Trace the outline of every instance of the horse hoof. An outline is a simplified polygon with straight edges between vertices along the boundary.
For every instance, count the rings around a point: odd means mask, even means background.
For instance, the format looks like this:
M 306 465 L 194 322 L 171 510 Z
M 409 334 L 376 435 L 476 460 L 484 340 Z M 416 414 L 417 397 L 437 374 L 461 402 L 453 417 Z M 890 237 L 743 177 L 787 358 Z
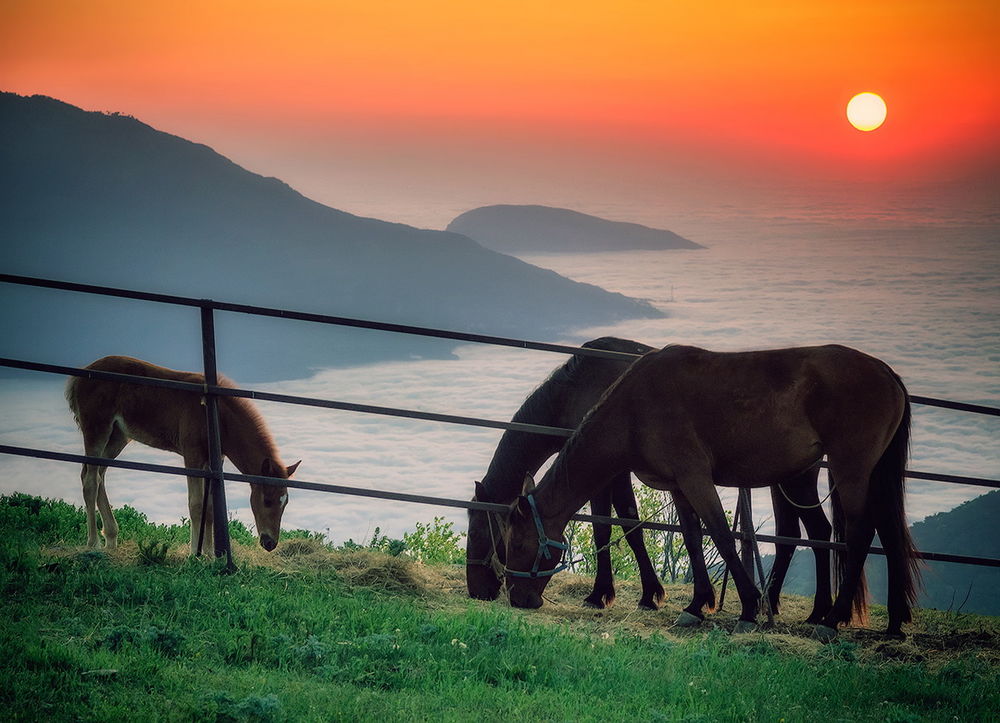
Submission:
M 702 619 L 686 611 L 682 610 L 675 622 L 675 625 L 679 627 L 697 627 L 702 623 Z
M 822 642 L 827 643 L 831 642 L 836 638 L 838 634 L 836 629 L 825 625 L 819 624 L 814 629 L 814 636 Z
M 659 609 L 657 605 L 641 602 L 637 606 L 637 610 L 652 611 L 658 611 Z
M 757 630 L 757 624 L 751 621 L 739 620 L 736 625 L 733 631 L 733 634 L 741 634 L 753 632 Z
M 605 609 L 605 605 L 601 603 L 596 603 L 590 600 L 584 600 L 582 604 L 583 608 L 596 609 L 600 610 Z

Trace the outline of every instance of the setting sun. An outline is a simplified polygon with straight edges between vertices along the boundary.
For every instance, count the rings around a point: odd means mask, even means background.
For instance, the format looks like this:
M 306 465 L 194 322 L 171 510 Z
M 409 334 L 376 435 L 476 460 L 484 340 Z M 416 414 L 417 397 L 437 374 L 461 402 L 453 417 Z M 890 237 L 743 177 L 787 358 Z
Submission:
M 872 131 L 878 128 L 884 123 L 887 112 L 886 102 L 878 95 L 870 92 L 864 92 L 854 96 L 849 102 L 846 110 L 847 118 L 854 127 L 862 131 Z

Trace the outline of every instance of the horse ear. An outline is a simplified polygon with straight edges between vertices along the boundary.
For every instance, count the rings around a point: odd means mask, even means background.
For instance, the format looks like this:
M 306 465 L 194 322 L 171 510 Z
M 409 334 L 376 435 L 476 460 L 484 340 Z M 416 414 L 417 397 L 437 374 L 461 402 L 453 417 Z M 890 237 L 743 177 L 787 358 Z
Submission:
M 475 497 L 477 501 L 486 501 L 486 490 L 484 485 L 479 481 L 474 482 L 475 493 Z
M 286 468 L 286 478 L 290 478 L 294 473 L 301 463 L 301 460 Z
M 274 477 L 278 476 L 276 473 L 277 469 L 273 462 L 270 458 L 264 458 L 261 464 L 261 470 L 260 475 L 266 477 Z
M 525 477 L 523 481 L 522 494 L 525 495 L 532 494 L 535 490 L 535 482 L 532 476 L 526 473 Z
M 533 513 L 530 504 L 525 496 L 523 495 L 517 497 L 514 504 L 514 510 L 520 515 L 526 518 L 531 518 Z

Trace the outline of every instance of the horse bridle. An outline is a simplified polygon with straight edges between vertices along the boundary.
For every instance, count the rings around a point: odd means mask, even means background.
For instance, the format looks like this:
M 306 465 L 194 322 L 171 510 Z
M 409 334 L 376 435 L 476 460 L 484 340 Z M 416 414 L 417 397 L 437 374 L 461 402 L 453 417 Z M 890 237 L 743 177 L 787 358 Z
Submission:
M 546 534 L 532 493 L 525 496 L 529 504 L 538 535 L 538 549 L 531 571 L 512 570 L 504 565 L 504 571 L 507 576 L 525 578 L 549 577 L 569 568 L 571 564 L 562 560 L 568 548 L 568 544 L 550 539 Z M 548 548 L 554 548 L 560 551 L 559 558 L 555 567 L 549 570 L 539 570 L 542 559 L 551 560 L 553 555 Z
M 483 559 L 466 559 L 466 565 L 477 565 L 492 568 L 498 579 L 502 579 L 505 569 L 504 565 L 500 562 L 496 552 L 497 548 L 497 532 L 494 531 L 494 516 L 499 513 L 488 510 L 486 512 L 491 541 L 491 546 L 489 555 Z

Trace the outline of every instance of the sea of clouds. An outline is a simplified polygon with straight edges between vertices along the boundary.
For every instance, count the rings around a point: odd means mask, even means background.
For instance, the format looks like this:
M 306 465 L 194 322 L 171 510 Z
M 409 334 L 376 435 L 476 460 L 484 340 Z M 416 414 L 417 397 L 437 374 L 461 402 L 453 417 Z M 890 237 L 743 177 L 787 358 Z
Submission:
M 870 229 L 790 224 L 767 228 L 731 230 L 693 239 L 710 247 L 700 251 L 652 251 L 527 257 L 528 261 L 585 282 L 651 301 L 669 316 L 577 331 L 565 339 L 547 340 L 575 344 L 609 333 L 655 345 L 683 342 L 718 350 L 759 349 L 833 342 L 847 344 L 884 359 L 898 371 L 913 394 L 1000 406 L 1000 274 L 1000 247 L 992 229 L 900 228 Z M 304 460 L 296 476 L 303 480 L 462 499 L 472 496 L 472 482 L 483 474 L 502 431 L 273 403 L 259 403 L 287 463 Z M 454 360 L 413 360 L 318 372 L 310 379 L 255 385 L 266 391 L 507 421 L 524 398 L 564 357 L 556 354 L 480 345 L 460 346 Z M 441 516 L 465 530 L 465 512 L 450 508 L 293 490 L 283 525 L 324 532 L 333 541 L 370 539 L 376 527 L 397 538 L 417 523 Z M 996 418 L 915 405 L 910 469 L 999 479 L 1000 464 Z M 78 453 L 83 445 L 62 396 L 63 379 L 42 375 L 0 380 L 0 443 Z M 174 522 L 187 515 L 185 479 L 113 469 L 107 475 L 112 505 L 132 504 L 157 522 Z M 0 493 L 19 491 L 81 503 L 79 471 L 76 465 L 0 455 Z M 948 509 L 989 490 L 979 487 L 910 480 L 906 507 L 911 522 Z M 246 487 L 234 482 L 227 486 L 231 514 L 252 525 Z M 178 456 L 132 444 L 123 459 L 179 465 Z M 755 520 L 770 532 L 769 496 L 761 491 L 753 494 Z M 735 494 L 723 490 L 725 507 L 732 509 Z

